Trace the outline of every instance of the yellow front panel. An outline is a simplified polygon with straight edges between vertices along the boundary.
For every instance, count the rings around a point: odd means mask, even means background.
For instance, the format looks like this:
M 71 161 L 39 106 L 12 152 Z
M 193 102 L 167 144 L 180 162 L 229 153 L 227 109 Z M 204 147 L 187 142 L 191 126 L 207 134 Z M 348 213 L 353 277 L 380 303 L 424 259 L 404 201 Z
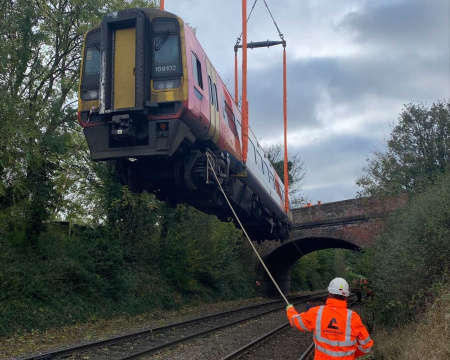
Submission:
M 125 29 L 116 30 L 115 35 L 114 64 L 114 109 L 130 108 L 135 107 L 135 62 L 136 30 L 135 28 L 127 28 Z

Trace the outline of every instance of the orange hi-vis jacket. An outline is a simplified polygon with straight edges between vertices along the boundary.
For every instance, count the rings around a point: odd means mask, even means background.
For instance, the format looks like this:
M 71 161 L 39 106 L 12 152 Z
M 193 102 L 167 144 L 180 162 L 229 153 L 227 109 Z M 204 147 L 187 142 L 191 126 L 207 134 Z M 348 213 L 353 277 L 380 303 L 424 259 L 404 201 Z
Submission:
M 373 341 L 357 313 L 351 310 L 347 309 L 347 302 L 341 300 L 328 298 L 325 306 L 316 306 L 307 311 L 300 314 L 291 306 L 287 308 L 287 316 L 291 326 L 302 331 L 314 331 L 315 353 L 314 360 L 352 360 L 371 351 L 373 345 Z

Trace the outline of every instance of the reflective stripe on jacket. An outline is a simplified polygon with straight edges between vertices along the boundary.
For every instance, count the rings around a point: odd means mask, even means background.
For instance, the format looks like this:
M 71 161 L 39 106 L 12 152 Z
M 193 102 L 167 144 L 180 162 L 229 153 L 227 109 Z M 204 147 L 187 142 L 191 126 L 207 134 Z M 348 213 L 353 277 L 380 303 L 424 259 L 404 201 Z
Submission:
M 373 341 L 370 337 L 358 314 L 348 309 L 346 301 L 328 298 L 325 306 L 318 306 L 300 314 L 291 306 L 287 311 L 287 316 L 291 326 L 302 331 L 314 331 L 315 351 L 315 360 L 327 359 L 351 360 L 368 353 L 371 349 L 373 345 Z

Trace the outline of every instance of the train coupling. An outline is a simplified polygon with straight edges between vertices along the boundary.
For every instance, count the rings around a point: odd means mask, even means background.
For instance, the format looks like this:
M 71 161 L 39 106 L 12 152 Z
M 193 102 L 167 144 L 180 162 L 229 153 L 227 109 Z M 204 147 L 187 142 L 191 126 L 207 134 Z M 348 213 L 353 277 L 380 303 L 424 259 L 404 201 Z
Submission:
M 129 116 L 129 114 L 124 114 L 122 115 L 116 115 L 112 117 L 111 130 L 111 136 L 116 139 L 119 140 L 126 138 L 133 138 L 135 135 L 135 129 L 132 123 L 133 121 Z

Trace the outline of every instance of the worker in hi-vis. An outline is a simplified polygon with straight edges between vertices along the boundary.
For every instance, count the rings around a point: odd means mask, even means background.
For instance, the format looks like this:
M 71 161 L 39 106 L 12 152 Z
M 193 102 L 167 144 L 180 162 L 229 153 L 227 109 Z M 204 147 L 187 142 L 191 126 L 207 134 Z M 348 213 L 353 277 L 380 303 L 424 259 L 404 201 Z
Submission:
M 347 298 L 350 292 L 348 284 L 346 280 L 342 278 L 335 278 L 330 283 L 328 288 L 329 296 L 326 302 L 326 305 L 313 307 L 307 311 L 299 314 L 291 304 L 286 307 L 288 319 L 292 327 L 302 331 L 314 331 L 315 353 L 314 360 L 328 360 L 332 359 L 347 360 L 351 360 L 364 355 L 370 352 L 373 346 L 373 341 L 357 313 L 351 310 L 347 309 Z

